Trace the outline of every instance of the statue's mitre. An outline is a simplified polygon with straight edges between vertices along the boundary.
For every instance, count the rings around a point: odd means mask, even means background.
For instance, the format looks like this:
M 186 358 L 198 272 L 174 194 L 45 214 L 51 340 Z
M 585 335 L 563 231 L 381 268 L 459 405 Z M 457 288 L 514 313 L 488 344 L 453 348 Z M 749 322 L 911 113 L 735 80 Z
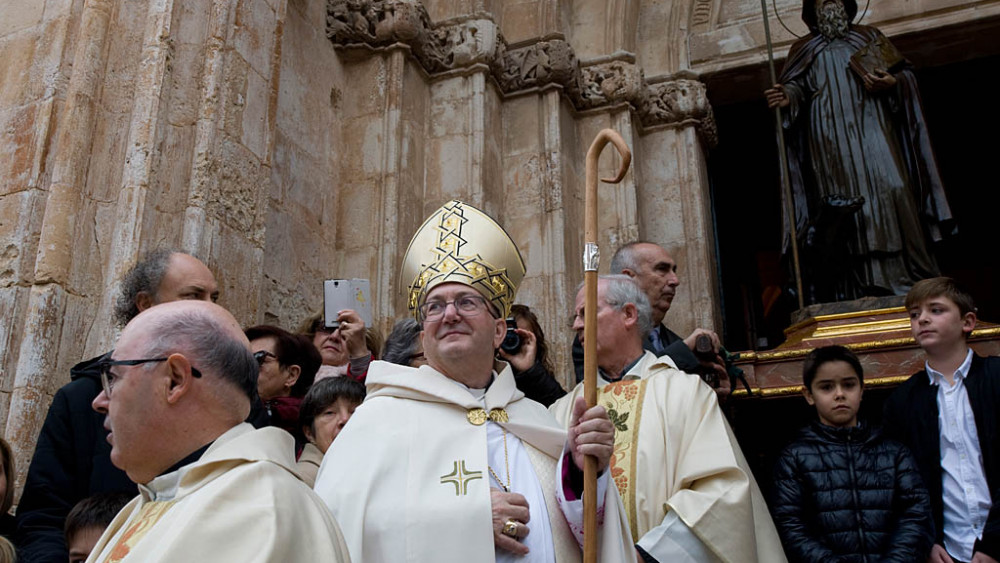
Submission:
M 406 251 L 401 268 L 400 284 L 406 284 L 408 307 L 416 319 L 420 321 L 418 309 L 431 289 L 442 283 L 455 282 L 470 286 L 495 306 L 503 317 L 508 316 L 518 287 L 525 273 L 525 266 L 519 251 L 513 241 L 503 228 L 481 210 L 453 199 L 434 212 L 415 233 Z

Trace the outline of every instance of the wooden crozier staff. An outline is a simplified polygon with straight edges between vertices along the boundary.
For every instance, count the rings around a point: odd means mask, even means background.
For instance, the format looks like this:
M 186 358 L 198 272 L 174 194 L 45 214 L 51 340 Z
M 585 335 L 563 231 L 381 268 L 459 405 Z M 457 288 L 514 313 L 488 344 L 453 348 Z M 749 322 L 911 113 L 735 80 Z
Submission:
M 596 340 L 597 290 L 599 255 L 597 242 L 598 220 L 597 211 L 598 161 L 603 148 L 610 142 L 614 144 L 623 159 L 617 177 L 600 179 L 607 183 L 619 183 L 624 177 L 630 165 L 631 153 L 622 137 L 613 129 L 602 129 L 589 147 L 586 158 L 585 229 L 585 244 L 583 260 L 585 289 L 584 346 L 584 396 L 588 408 L 595 406 L 597 402 L 596 378 L 597 374 Z M 584 563 L 596 563 L 598 548 L 597 523 L 597 458 L 589 455 L 584 458 Z

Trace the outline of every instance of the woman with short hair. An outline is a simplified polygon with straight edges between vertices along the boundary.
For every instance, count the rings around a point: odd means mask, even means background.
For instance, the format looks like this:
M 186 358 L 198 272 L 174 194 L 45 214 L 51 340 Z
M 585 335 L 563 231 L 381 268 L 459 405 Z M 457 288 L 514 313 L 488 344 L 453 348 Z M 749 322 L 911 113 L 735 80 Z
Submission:
M 299 458 L 297 466 L 304 481 L 311 487 L 314 482 L 324 455 L 336 437 L 347 423 L 357 406 L 363 402 L 366 393 L 365 386 L 359 382 L 343 377 L 335 377 L 321 380 L 315 383 L 303 400 L 299 413 L 299 428 L 308 441 Z
M 298 426 L 300 404 L 312 384 L 322 361 L 320 354 L 309 339 L 301 335 L 294 334 L 272 325 L 258 325 L 244 330 L 260 369 L 258 379 L 258 392 L 270 419 L 269 425 L 279 427 L 291 433 L 296 439 L 297 451 L 304 445 L 305 439 Z

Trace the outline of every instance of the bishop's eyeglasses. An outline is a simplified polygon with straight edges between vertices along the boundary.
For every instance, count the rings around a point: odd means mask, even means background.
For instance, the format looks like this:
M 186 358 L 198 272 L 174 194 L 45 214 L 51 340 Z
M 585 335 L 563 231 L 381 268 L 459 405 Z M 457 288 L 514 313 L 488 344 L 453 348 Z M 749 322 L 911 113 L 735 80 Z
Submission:
M 112 367 L 119 366 L 135 366 L 150 363 L 168 361 L 168 357 L 143 359 L 125 360 L 115 360 L 107 359 L 99 362 L 98 366 L 100 373 L 102 386 L 106 396 L 110 399 L 117 377 L 111 370 Z M 193 376 L 198 378 L 202 377 L 200 371 L 193 367 L 190 368 Z
M 435 321 L 439 319 L 444 315 L 448 305 L 452 304 L 461 315 L 466 317 L 475 316 L 482 313 L 487 307 L 486 300 L 482 296 L 476 295 L 462 295 L 451 301 L 442 301 L 436 300 L 426 302 L 419 307 L 420 313 L 424 321 Z

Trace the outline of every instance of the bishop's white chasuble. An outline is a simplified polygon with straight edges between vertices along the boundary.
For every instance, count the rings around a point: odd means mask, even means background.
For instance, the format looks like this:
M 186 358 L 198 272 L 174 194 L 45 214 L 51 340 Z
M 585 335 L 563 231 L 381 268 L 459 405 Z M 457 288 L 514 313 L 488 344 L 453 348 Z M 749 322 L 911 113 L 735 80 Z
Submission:
M 326 454 L 314 487 L 336 516 L 354 560 L 367 562 L 456 562 L 533 561 L 580 562 L 581 550 L 568 519 L 576 521 L 581 502 L 565 503 L 559 466 L 567 434 L 541 405 L 525 398 L 516 388 L 510 368 L 498 362 L 499 374 L 481 397 L 482 390 L 469 390 L 426 365 L 418 369 L 374 361 L 367 375 L 368 395 Z M 530 532 L 525 540 L 531 552 L 522 559 L 494 550 L 490 489 L 505 485 L 509 466 L 511 491 L 527 497 L 531 511 Z M 605 486 L 600 534 L 600 561 L 633 561 L 635 554 L 615 487 Z M 507 431 L 507 464 L 503 451 L 503 431 Z

